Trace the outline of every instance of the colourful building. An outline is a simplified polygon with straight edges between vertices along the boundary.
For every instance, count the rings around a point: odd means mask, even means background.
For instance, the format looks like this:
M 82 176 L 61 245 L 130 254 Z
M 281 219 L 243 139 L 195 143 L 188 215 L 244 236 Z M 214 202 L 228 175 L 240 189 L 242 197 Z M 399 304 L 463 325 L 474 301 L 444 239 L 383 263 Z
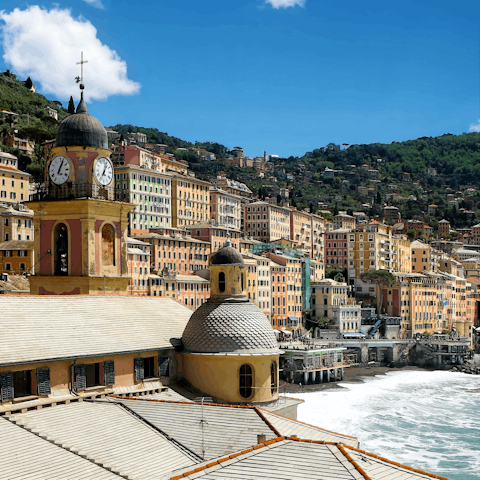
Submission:
M 0 202 L 5 203 L 22 203 L 29 200 L 30 184 L 31 175 L 18 169 L 18 162 L 17 157 L 6 152 L 0 151 Z

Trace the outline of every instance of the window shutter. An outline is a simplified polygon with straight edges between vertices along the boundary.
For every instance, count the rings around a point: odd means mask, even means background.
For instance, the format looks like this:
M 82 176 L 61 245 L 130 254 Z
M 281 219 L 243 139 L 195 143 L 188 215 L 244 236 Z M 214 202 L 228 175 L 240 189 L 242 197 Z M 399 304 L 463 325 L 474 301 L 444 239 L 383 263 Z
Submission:
M 139 358 L 135 358 L 137 359 L 134 359 L 134 369 L 135 381 L 139 381 L 144 379 L 144 372 L 143 359 Z
M 170 356 L 160 355 L 158 358 L 159 372 L 159 376 L 169 376 L 169 370 Z
M 85 368 L 83 364 L 79 365 L 75 365 L 75 389 L 76 391 L 83 390 L 86 388 L 86 383 Z
M 115 378 L 114 361 L 105 361 L 104 364 L 104 377 L 105 385 L 113 385 L 115 382 Z
M 4 402 L 10 399 L 14 398 L 13 376 L 11 372 L 4 372 L 0 374 L 0 383 L 1 397 L 1 401 Z
M 50 368 L 36 368 L 37 382 L 37 391 L 38 395 L 48 395 L 51 393 L 50 374 Z

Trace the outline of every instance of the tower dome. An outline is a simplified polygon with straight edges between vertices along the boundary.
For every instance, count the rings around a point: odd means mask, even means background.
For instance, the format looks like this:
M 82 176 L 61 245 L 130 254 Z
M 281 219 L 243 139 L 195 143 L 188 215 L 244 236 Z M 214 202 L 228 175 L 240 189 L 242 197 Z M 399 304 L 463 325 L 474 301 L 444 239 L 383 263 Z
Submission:
M 106 130 L 98 119 L 89 115 L 87 106 L 83 98 L 83 91 L 75 113 L 65 118 L 58 126 L 56 134 L 56 146 L 71 146 L 94 147 L 108 149 L 108 139 Z
M 242 254 L 238 250 L 231 246 L 231 242 L 230 239 L 226 239 L 225 246 L 220 249 L 212 256 L 211 260 L 210 265 L 245 265 Z
M 247 299 L 232 298 L 227 300 L 223 299 L 216 300 L 211 298 L 193 313 L 183 333 L 182 340 L 185 351 L 195 353 L 201 353 L 274 354 L 278 352 L 278 348 L 275 335 L 269 321 L 259 308 Z

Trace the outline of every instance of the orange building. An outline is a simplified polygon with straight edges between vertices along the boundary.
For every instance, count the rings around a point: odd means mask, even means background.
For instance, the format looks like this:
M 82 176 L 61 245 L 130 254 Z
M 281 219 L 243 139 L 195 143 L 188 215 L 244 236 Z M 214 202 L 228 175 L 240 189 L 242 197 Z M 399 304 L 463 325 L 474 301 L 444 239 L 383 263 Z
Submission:
M 150 269 L 151 255 L 150 251 L 151 245 L 146 242 L 131 238 L 127 238 L 128 267 L 127 271 L 130 278 L 129 282 L 128 291 L 128 295 L 136 295 L 145 296 L 149 295 L 149 281 Z
M 139 240 L 147 242 L 151 245 L 151 273 L 160 272 L 166 267 L 172 273 L 188 275 L 194 274 L 196 271 L 206 269 L 208 265 L 208 257 L 211 252 L 210 243 L 192 237 L 186 234 L 186 232 L 176 229 L 159 229 L 148 234 L 140 235 L 136 237 Z
M 11 240 L 6 242 L 0 243 L 0 272 L 4 272 L 10 274 L 27 274 L 25 273 L 34 274 L 34 256 L 33 241 L 19 240 Z

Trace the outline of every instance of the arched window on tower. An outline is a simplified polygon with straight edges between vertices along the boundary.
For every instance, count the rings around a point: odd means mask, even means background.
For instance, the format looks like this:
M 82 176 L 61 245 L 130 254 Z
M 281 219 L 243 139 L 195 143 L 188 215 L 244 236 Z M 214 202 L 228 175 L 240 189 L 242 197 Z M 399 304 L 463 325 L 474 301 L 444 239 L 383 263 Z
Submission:
M 271 392 L 272 396 L 276 394 L 277 392 L 277 367 L 276 362 L 272 362 L 271 365 Z
M 224 292 L 225 290 L 226 283 L 225 278 L 225 274 L 224 272 L 220 272 L 218 277 L 219 289 L 220 292 Z
M 102 251 L 102 265 L 115 265 L 115 235 L 113 227 L 109 224 L 105 224 L 102 229 L 102 237 L 101 241 Z
M 59 223 L 55 228 L 55 233 L 54 238 L 55 244 L 54 269 L 55 275 L 60 276 L 64 276 L 68 275 L 68 231 L 67 226 L 63 223 Z
M 240 367 L 239 377 L 240 395 L 244 398 L 249 398 L 252 394 L 253 379 L 252 366 L 245 364 Z

